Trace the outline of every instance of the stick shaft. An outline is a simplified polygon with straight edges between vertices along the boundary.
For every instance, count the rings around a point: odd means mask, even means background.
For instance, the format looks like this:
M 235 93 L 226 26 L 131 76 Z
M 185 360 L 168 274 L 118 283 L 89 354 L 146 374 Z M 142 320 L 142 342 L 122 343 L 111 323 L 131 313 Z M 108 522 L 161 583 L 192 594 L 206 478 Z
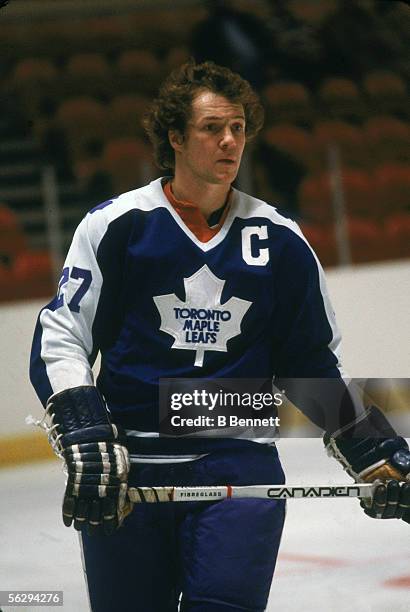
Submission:
M 368 498 L 372 497 L 375 485 L 358 483 L 351 485 L 281 485 L 223 486 L 175 487 L 129 487 L 128 492 L 129 499 L 134 503 L 145 502 L 151 503 L 166 502 L 218 501 L 223 499 L 248 498 L 258 498 L 271 500 L 280 499 L 334 498 L 344 498 L 349 497 Z

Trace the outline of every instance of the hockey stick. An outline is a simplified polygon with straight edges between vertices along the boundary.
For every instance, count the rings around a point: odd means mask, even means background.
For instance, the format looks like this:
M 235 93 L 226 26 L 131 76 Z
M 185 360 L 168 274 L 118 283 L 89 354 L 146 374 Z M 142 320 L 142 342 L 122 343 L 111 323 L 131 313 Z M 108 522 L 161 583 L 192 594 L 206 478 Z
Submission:
M 227 485 L 221 486 L 207 486 L 185 487 L 172 486 L 156 487 L 129 487 L 128 494 L 130 501 L 136 503 L 144 502 L 148 503 L 165 502 L 214 501 L 236 498 L 257 498 L 274 500 L 279 499 L 334 498 L 347 497 L 372 498 L 374 490 L 378 483 L 364 484 L 359 484 L 349 485 L 268 485 L 234 486 Z

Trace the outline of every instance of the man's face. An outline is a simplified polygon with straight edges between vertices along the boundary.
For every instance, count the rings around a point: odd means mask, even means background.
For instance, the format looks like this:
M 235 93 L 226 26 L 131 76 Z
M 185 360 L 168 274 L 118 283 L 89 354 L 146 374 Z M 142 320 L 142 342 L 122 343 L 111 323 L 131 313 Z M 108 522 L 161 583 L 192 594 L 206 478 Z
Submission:
M 232 184 L 238 172 L 245 143 L 245 116 L 243 106 L 230 101 L 223 96 L 207 90 L 202 90 L 195 95 L 192 105 L 192 113 L 183 137 L 177 133 L 170 133 L 170 140 L 175 152 L 175 172 L 196 181 L 212 184 Z

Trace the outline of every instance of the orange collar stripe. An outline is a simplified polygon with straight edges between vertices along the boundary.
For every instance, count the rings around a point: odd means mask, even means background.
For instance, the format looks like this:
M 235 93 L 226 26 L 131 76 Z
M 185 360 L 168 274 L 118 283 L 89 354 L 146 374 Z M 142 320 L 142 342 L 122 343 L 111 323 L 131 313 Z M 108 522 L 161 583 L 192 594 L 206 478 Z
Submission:
M 211 228 L 208 224 L 206 219 L 196 204 L 176 199 L 172 191 L 170 180 L 163 187 L 164 192 L 168 200 L 186 225 L 199 241 L 205 243 L 212 239 L 220 230 L 226 218 L 230 206 L 228 202 L 218 223 Z

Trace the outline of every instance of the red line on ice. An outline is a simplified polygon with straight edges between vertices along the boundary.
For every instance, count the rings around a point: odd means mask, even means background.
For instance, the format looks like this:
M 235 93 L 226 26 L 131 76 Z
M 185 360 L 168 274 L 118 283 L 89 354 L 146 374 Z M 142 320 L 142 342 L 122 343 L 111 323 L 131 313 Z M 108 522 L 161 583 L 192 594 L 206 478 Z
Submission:
M 353 563 L 341 559 L 337 559 L 326 557 L 288 553 L 282 553 L 278 556 L 280 561 L 300 562 L 307 563 L 312 563 L 317 565 L 338 567 L 351 565 Z
M 410 589 L 410 575 L 404 575 L 399 577 L 390 579 L 385 581 L 383 585 L 388 587 L 399 588 Z

